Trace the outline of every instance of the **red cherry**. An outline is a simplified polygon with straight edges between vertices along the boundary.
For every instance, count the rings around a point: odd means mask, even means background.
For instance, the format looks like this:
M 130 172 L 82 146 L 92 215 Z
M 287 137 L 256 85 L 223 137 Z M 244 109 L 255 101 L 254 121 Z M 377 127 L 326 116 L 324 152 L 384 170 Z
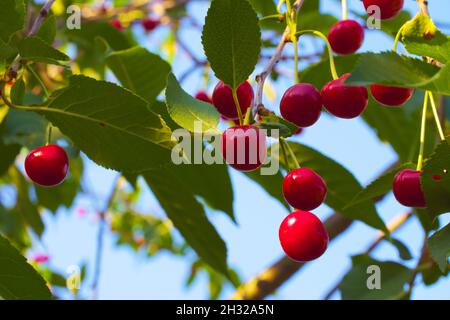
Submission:
M 322 108 L 322 103 L 320 93 L 313 85 L 306 83 L 300 83 L 289 88 L 284 94 L 280 103 L 280 111 L 283 117 L 284 118 L 300 127 L 308 127 L 314 124 L 319 119 Z
M 401 171 L 395 176 L 393 186 L 393 191 L 394 195 L 398 202 L 405 206 L 422 208 L 426 207 L 425 199 L 424 194 L 422 190 L 420 181 L 421 171 L 418 171 L 410 169 L 406 169 Z
M 395 87 L 391 86 L 387 86 L 376 84 L 372 84 L 370 88 L 372 95 L 377 102 L 386 106 L 400 106 L 410 100 L 414 92 L 414 89 Z
M 60 184 L 66 176 L 69 166 L 69 161 L 66 153 L 63 148 L 56 145 L 48 145 L 46 146 L 38 147 L 29 153 L 25 160 L 25 170 L 30 179 L 37 184 L 48 187 Z
M 327 193 L 327 188 L 326 184 L 320 175 L 319 175 L 314 171 L 308 168 L 298 168 L 288 173 L 283 181 L 282 187 L 284 196 L 287 202 L 292 206 L 297 209 L 308 211 L 315 209 L 323 203 Z
M 160 23 L 161 22 L 157 19 L 150 18 L 146 18 L 141 21 L 141 24 L 145 30 L 145 31 L 150 32 L 154 30 Z
M 222 136 L 222 156 L 227 163 L 234 168 L 241 171 L 251 171 L 260 167 L 266 158 L 266 135 L 264 131 L 260 131 L 258 127 L 250 125 L 245 125 L 241 126 L 234 126 L 226 129 Z
M 328 35 L 328 39 L 333 50 L 336 53 L 344 55 L 351 54 L 357 51 L 361 46 L 363 42 L 364 38 L 364 29 L 357 21 L 353 20 L 342 20 L 334 24 L 330 30 Z
M 109 23 L 117 29 L 121 31 L 124 29 L 124 28 L 121 22 L 117 19 L 111 19 Z
M 404 4 L 404 0 L 363 0 L 363 3 L 368 14 L 373 14 L 372 10 L 369 11 L 369 7 L 372 6 L 378 6 L 381 14 L 380 19 L 383 20 L 389 19 L 394 17 L 399 14 L 402 9 Z
M 280 225 L 279 232 L 279 237 L 282 248 L 288 257 L 297 262 L 304 262 L 313 260 L 321 256 L 326 250 L 329 239 L 327 232 L 322 222 L 313 213 L 306 211 L 295 211 L 287 216 Z
M 203 91 L 200 91 L 196 93 L 195 98 L 204 102 L 212 104 L 212 100 L 207 93 Z
M 221 81 L 219 81 L 215 88 L 213 92 L 212 100 L 214 105 L 219 112 L 226 117 L 230 119 L 237 119 L 238 116 L 232 94 L 232 89 Z M 253 90 L 249 82 L 245 81 L 239 85 L 237 91 L 237 95 L 238 99 L 241 109 L 243 116 L 251 104 L 254 96 Z
M 301 135 L 303 133 L 304 129 L 300 127 L 299 127 L 294 135 Z
M 321 92 L 322 100 L 324 106 L 329 112 L 337 117 L 348 119 L 354 118 L 363 113 L 368 103 L 368 92 L 366 88 L 361 86 L 349 86 L 342 83 L 351 75 L 348 73 L 340 77 L 339 79 L 333 80 L 324 86 Z

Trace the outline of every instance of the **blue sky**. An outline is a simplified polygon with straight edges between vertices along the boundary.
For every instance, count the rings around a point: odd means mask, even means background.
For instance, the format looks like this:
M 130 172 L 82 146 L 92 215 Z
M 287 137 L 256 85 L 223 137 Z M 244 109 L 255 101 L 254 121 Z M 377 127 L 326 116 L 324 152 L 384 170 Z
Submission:
M 230 170 L 235 192 L 234 206 L 239 226 L 234 225 L 224 214 L 212 212 L 208 215 L 227 244 L 229 253 L 229 264 L 237 269 L 244 280 L 254 276 L 282 255 L 278 239 L 278 227 L 286 213 L 284 208 L 265 194 L 260 188 L 238 172 Z M 189 270 L 190 262 L 164 253 L 152 258 L 147 258 L 124 247 L 115 247 L 115 236 L 108 231 L 105 238 L 105 246 L 98 298 L 105 299 L 203 299 L 208 296 L 207 279 L 203 276 L 191 288 L 187 289 L 183 286 Z M 379 142 L 374 132 L 359 119 L 345 120 L 322 116 L 318 123 L 304 132 L 297 140 L 318 150 L 338 161 L 351 171 L 362 184 L 367 184 L 397 158 L 390 147 Z M 274 298 L 287 299 L 320 299 L 350 267 L 350 256 L 364 251 L 376 235 L 376 231 L 360 223 L 354 223 L 347 233 L 333 242 L 324 256 L 309 264 L 278 291 Z M 68 266 L 86 261 L 88 265 L 88 279 L 82 291 L 85 297 L 91 297 L 89 287 L 92 275 L 98 222 L 91 216 L 80 218 L 74 210 L 59 210 L 56 217 L 48 213 L 44 214 L 46 229 L 41 242 L 36 245 L 33 251 L 38 252 L 46 251 L 51 257 L 50 265 L 64 274 Z M 116 174 L 87 161 L 84 181 L 102 197 L 106 197 Z M 414 266 L 424 234 L 415 218 L 396 233 L 396 237 L 407 243 L 416 259 L 407 263 L 410 268 Z M 450 299 L 450 278 L 430 287 L 418 285 L 413 294 L 413 299 Z M 367 32 L 362 51 L 380 51 L 390 49 L 393 41 L 377 32 Z M 377 206 L 383 218 L 386 222 L 394 216 L 408 210 L 389 196 Z M 448 0 L 434 0 L 430 2 L 430 15 L 437 21 L 446 21 L 450 7 Z M 202 55 L 199 31 L 185 27 L 181 33 L 182 38 L 198 56 Z M 150 36 L 144 36 L 141 30 L 135 29 L 136 35 L 142 40 L 141 44 L 153 51 L 157 49 L 160 41 L 166 34 L 164 30 L 159 30 Z M 163 215 L 162 211 L 151 194 L 147 190 L 139 205 L 143 211 Z M 378 259 L 397 259 L 397 254 L 391 245 L 382 244 L 372 255 Z M 177 76 L 190 67 L 181 49 L 173 67 Z M 188 79 L 182 86 L 188 91 L 194 94 L 201 82 L 199 72 Z M 201 24 L 207 8 L 205 3 L 194 3 L 190 9 Z M 292 83 L 292 79 L 284 77 L 274 84 L 279 97 Z M 339 14 L 341 9 L 336 1 L 326 1 L 323 11 Z M 314 211 L 323 220 L 332 212 L 325 205 Z M 415 1 L 406 0 L 406 8 L 414 12 L 418 11 Z M 358 1 L 349 1 L 350 8 L 362 11 L 362 4 Z M 87 200 L 80 197 L 74 207 L 84 206 Z M 234 291 L 229 287 L 222 297 L 227 298 Z M 278 111 L 278 101 L 269 107 Z M 446 224 L 450 219 L 447 214 L 441 221 Z M 312 46 L 308 45 L 301 50 L 311 50 Z

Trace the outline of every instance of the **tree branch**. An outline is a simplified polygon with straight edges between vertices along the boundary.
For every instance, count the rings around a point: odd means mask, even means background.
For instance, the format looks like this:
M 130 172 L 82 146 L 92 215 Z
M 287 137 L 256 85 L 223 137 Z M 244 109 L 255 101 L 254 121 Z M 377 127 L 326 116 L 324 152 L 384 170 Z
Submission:
M 266 66 L 261 73 L 256 76 L 257 88 L 255 101 L 252 108 L 252 115 L 256 116 L 258 109 L 263 105 L 262 101 L 264 85 L 265 81 L 267 77 L 272 71 L 274 67 L 281 58 L 282 56 L 282 52 L 288 39 L 290 35 L 290 30 L 288 25 L 283 33 L 279 42 L 277 46 L 274 54 Z M 297 0 L 294 5 L 298 15 L 298 13 L 303 5 L 304 0 Z
M 93 281 L 91 286 L 92 294 L 92 299 L 95 300 L 98 298 L 98 285 L 100 277 L 101 271 L 101 267 L 103 248 L 103 243 L 106 221 L 106 215 L 109 209 L 112 205 L 115 197 L 120 187 L 122 180 L 121 174 L 116 179 L 113 185 L 113 188 L 106 202 L 104 210 L 99 213 L 99 217 L 100 217 L 97 236 L 96 249 L 94 267 L 94 272 Z
M 56 0 L 48 0 L 41 9 L 38 16 L 35 20 L 30 30 L 27 35 L 27 36 L 31 36 L 35 34 L 39 29 L 43 21 L 48 15 L 51 7 L 55 1 Z
M 429 16 L 428 3 L 428 1 L 426 0 L 417 0 L 418 3 L 420 8 L 420 11 L 427 16 Z

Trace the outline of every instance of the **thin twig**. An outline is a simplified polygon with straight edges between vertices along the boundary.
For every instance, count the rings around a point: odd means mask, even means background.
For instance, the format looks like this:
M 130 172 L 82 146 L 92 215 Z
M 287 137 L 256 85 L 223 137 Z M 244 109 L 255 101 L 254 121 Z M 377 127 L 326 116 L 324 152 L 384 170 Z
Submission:
M 420 8 L 421 12 L 427 16 L 429 16 L 428 3 L 428 1 L 426 0 L 417 0 L 418 3 Z
M 27 37 L 34 36 L 32 35 L 36 34 L 45 18 L 48 16 L 51 7 L 55 1 L 56 0 L 48 0 L 43 6 L 41 9 L 30 30 L 27 34 Z M 10 77 L 15 78 L 17 74 L 17 72 L 22 62 L 21 61 L 19 53 L 14 60 L 14 62 L 10 69 Z
M 282 52 L 290 35 L 290 30 L 288 25 L 283 33 L 279 42 L 273 55 L 266 66 L 261 73 L 256 76 L 257 88 L 255 101 L 252 108 L 252 113 L 255 117 L 259 107 L 264 105 L 262 103 L 264 84 L 266 79 L 282 56 Z M 294 5 L 298 14 L 303 4 L 304 0 L 297 0 Z
M 205 65 L 205 62 L 198 59 L 195 55 L 186 44 L 182 41 L 178 35 L 177 34 L 176 41 L 181 48 L 188 56 L 190 58 L 194 61 L 196 65 L 201 66 Z
M 119 175 L 114 182 L 112 190 L 106 202 L 105 207 L 103 211 L 99 213 L 99 223 L 97 237 L 95 259 L 94 268 L 94 272 L 93 281 L 91 286 L 92 294 L 92 299 L 95 300 L 98 298 L 98 287 L 101 271 L 101 266 L 103 249 L 103 245 L 104 235 L 106 223 L 106 215 L 113 202 L 116 195 L 120 187 L 121 181 L 121 176 Z
M 423 262 L 427 259 L 428 253 L 427 241 L 427 237 L 425 236 L 422 247 L 421 251 L 420 256 L 411 276 L 411 277 L 408 282 L 408 289 L 407 294 L 409 295 L 411 294 L 414 287 L 416 278 L 417 276 L 420 272 Z
M 31 36 L 35 34 L 39 29 L 41 25 L 44 20 L 48 15 L 51 7 L 55 1 L 56 0 L 48 0 L 41 9 L 38 16 L 35 20 L 30 30 L 27 35 L 27 36 Z

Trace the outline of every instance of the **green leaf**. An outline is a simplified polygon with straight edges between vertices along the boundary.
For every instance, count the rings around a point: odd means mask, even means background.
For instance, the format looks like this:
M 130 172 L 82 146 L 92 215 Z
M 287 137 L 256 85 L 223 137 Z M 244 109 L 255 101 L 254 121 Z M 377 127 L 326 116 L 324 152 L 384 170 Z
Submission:
M 375 260 L 366 255 L 352 256 L 352 261 L 353 267 L 345 276 L 339 286 L 340 291 L 342 295 L 342 299 L 349 300 L 357 299 L 360 300 L 387 300 L 398 299 L 404 295 L 404 287 L 412 275 L 412 271 L 403 265 L 393 262 L 384 262 Z M 372 290 L 368 289 L 367 285 L 370 277 L 375 275 L 375 273 L 368 273 L 368 267 L 372 265 L 379 267 L 380 275 L 381 288 Z
M 10 95 L 12 103 L 18 105 L 22 105 L 23 103 L 25 91 L 25 84 L 22 78 L 20 78 L 14 82 L 13 86 L 12 86 Z
M 420 12 L 414 18 L 407 22 L 405 24 L 402 30 L 402 35 L 403 39 L 429 39 L 433 38 L 436 34 L 438 30 L 430 17 L 424 13 Z
M 385 52 L 377 54 L 371 53 L 362 54 L 351 76 L 347 79 L 346 83 L 352 85 L 368 85 L 373 83 L 426 90 L 445 95 L 450 95 L 450 86 L 448 86 L 448 79 L 450 76 L 450 65 L 446 65 L 441 69 L 433 65 L 420 60 L 405 56 L 401 56 L 393 52 Z
M 384 174 L 372 182 L 365 188 L 355 195 L 353 199 L 344 207 L 346 208 L 350 208 L 360 203 L 367 201 L 373 201 L 377 198 L 391 191 L 395 175 L 400 171 L 407 168 L 413 168 L 416 166 L 410 163 L 406 163 Z
M 52 45 L 55 39 L 56 33 L 56 17 L 53 15 L 49 15 L 51 16 L 46 17 L 42 23 L 36 35 L 37 36 L 46 42 L 47 44 Z
M 429 286 L 435 284 L 441 277 L 446 276 L 447 276 L 450 271 L 448 267 L 447 270 L 443 272 L 440 270 L 438 265 L 429 254 L 427 254 L 422 261 L 421 264 L 423 267 L 421 268 L 421 272 L 423 283 L 427 286 Z
M 283 181 L 283 176 L 279 170 L 275 175 L 261 175 L 261 169 L 258 170 L 247 172 L 243 172 L 247 177 L 251 179 L 267 192 L 267 194 L 271 196 L 275 199 L 279 201 L 281 205 L 283 205 L 290 212 L 290 208 L 286 201 L 282 192 L 281 186 Z
M 16 205 L 13 210 L 14 213 L 21 216 L 26 223 L 26 224 L 30 226 L 37 235 L 41 236 L 44 230 L 44 225 L 40 214 L 38 210 L 36 205 L 31 201 L 29 191 L 29 186 L 27 182 L 21 173 L 15 167 L 11 167 L 10 173 L 12 180 L 16 187 L 17 191 L 17 198 Z
M 29 299 L 38 300 L 45 300 L 53 298 L 44 280 L 31 265 L 27 263 L 25 258 L 20 254 L 18 250 L 11 245 L 7 239 L 0 235 L 0 259 L 2 262 L 0 265 L 0 299 L 17 300 Z
M 0 203 L 0 234 L 1 234 L 7 237 L 21 250 L 27 249 L 31 246 L 31 242 L 27 228 L 21 216 L 16 213 L 13 209 L 5 209 Z
M 419 220 L 420 223 L 425 232 L 428 233 L 439 228 L 439 220 L 430 215 L 427 209 L 417 208 L 415 208 L 414 211 L 415 214 Z
M 301 9 L 302 14 L 303 13 L 318 12 L 320 11 L 320 0 L 308 0 L 310 1 L 305 1 Z M 291 1 L 292 3 L 295 1 Z
M 60 61 L 67 61 L 71 59 L 65 54 L 57 50 L 52 47 L 39 37 L 35 36 L 31 36 L 23 39 L 18 46 L 19 52 L 22 58 L 27 60 L 31 60 L 35 62 L 40 62 L 52 64 L 60 64 Z
M 28 147 L 29 149 L 33 149 L 44 144 L 45 144 L 46 136 L 47 121 L 43 118 L 36 114 L 20 110 L 10 109 L 2 125 L 2 136 L 5 144 L 19 144 Z
M 434 260 L 438 265 L 440 269 L 444 274 L 448 268 L 448 259 L 450 255 L 450 224 L 448 224 L 440 230 L 431 236 L 428 240 L 428 245 L 430 254 Z
M 169 64 L 158 56 L 141 47 L 134 47 L 129 49 L 114 52 L 106 58 L 106 62 L 108 66 L 122 84 L 124 86 L 149 102 L 154 100 L 165 87 L 167 78 L 171 68 Z
M 221 80 L 232 88 L 236 88 L 250 76 L 254 69 L 258 61 L 261 48 L 261 36 L 257 16 L 252 7 L 246 0 L 214 0 L 209 8 L 202 34 L 202 41 L 205 53 L 212 68 L 217 78 Z
M 182 127 L 192 132 L 198 131 L 195 125 L 197 123 L 201 123 L 202 132 L 210 130 L 216 130 L 220 116 L 217 110 L 210 104 L 196 99 L 185 92 L 182 88 L 173 74 L 169 74 L 167 81 L 166 97 L 166 101 L 169 114 L 176 123 Z
M 378 215 L 373 202 L 367 201 L 354 206 L 350 208 L 345 208 L 347 204 L 352 200 L 354 196 L 362 190 L 360 183 L 356 179 L 349 171 L 332 159 L 327 157 L 315 150 L 304 145 L 293 142 L 287 142 L 293 151 L 297 159 L 301 166 L 310 168 L 318 173 L 326 182 L 328 189 L 328 193 L 325 202 L 328 206 L 332 208 L 346 217 L 355 220 L 359 220 L 375 228 L 386 231 L 386 227 L 383 221 Z M 280 159 L 280 163 L 285 169 L 287 166 L 284 157 L 280 156 L 280 152 L 277 153 Z M 278 143 L 271 147 L 272 151 L 274 146 L 278 148 Z M 278 157 L 272 153 L 272 157 Z M 277 161 L 275 158 L 271 161 Z
M 47 107 L 34 108 L 44 116 L 65 135 L 71 139 L 78 148 L 99 165 L 124 172 L 142 171 L 160 166 L 170 161 L 170 150 L 173 145 L 171 138 L 171 131 L 160 117 L 149 110 L 145 101 L 123 88 L 111 83 L 96 80 L 82 76 L 72 76 L 69 85 L 52 96 Z
M 68 30 L 67 34 L 70 40 L 78 44 L 79 46 L 89 50 L 93 49 L 95 45 L 95 38 L 98 37 L 104 38 L 109 45 L 113 50 L 124 50 L 129 48 L 133 46 L 133 42 L 127 37 L 125 33 L 118 30 L 107 22 L 103 21 L 95 21 L 93 22 L 83 22 L 81 29 Z
M 23 0 L 2 0 L 0 14 L 0 38 L 3 42 L 8 43 L 10 39 L 12 34 L 23 29 L 24 25 L 25 7 Z
M 21 147 L 20 145 L 16 144 L 5 145 L 1 139 L 0 140 L 0 156 L 1 154 L 0 161 L 0 176 L 7 172 L 8 168 L 13 164 L 16 158 L 20 151 Z
M 297 132 L 299 128 L 294 124 L 282 118 L 277 116 L 274 114 L 269 115 L 260 117 L 261 121 L 255 124 L 262 128 L 267 130 L 268 137 L 270 134 L 270 130 L 276 129 L 279 130 L 279 136 L 284 137 L 289 137 L 293 135 Z
M 390 237 L 384 238 L 393 245 L 397 250 L 401 259 L 404 260 L 411 260 L 413 257 L 408 247 L 401 241 L 395 238 Z
M 18 53 L 17 48 L 4 42 L 0 38 L 0 71 L 1 71 L 6 68 L 6 65 L 14 60 Z
M 327 14 L 322 14 L 315 12 L 304 13 L 302 8 L 301 14 L 298 15 L 298 21 L 297 30 L 314 30 L 322 32 L 324 34 L 328 34 L 330 29 L 338 20 L 335 16 Z
M 403 40 L 406 49 L 409 53 L 433 58 L 445 64 L 450 58 L 450 38 L 445 35 L 437 29 L 430 17 L 420 12 L 414 19 L 406 23 L 402 32 Z
M 233 190 L 227 167 L 226 165 L 220 165 L 216 164 L 212 165 L 204 164 L 191 164 L 187 165 L 174 165 L 167 169 L 176 174 L 185 184 L 185 188 L 190 190 L 194 194 L 200 197 L 205 201 L 207 205 L 214 209 L 223 211 L 229 215 L 233 221 L 235 219 L 233 211 Z
M 443 141 L 437 146 L 435 151 L 429 160 L 425 163 L 421 177 L 421 182 L 424 193 L 428 211 L 433 218 L 443 213 L 450 212 L 450 146 L 447 140 Z
M 369 53 L 361 54 L 350 78 L 346 81 L 348 84 L 361 85 L 367 85 L 375 83 L 405 87 L 409 86 L 414 88 L 419 84 L 429 81 L 440 69 L 418 59 L 402 56 L 390 51 L 391 52 L 373 53 Z
M 382 31 L 393 38 L 397 35 L 398 31 L 407 21 L 411 20 L 411 14 L 407 11 L 401 11 L 398 15 L 391 19 L 385 20 L 382 21 L 381 26 L 381 31 Z M 366 18 L 365 16 L 361 16 L 361 17 L 364 21 Z
M 248 0 L 256 12 L 260 14 L 261 18 L 262 17 L 278 14 L 274 1 L 270 0 Z M 266 20 L 260 21 L 260 25 L 262 29 L 267 29 L 276 30 L 280 32 L 285 28 L 285 24 L 273 19 Z
M 80 182 L 83 171 L 83 163 L 80 157 L 70 159 L 70 167 L 68 176 L 63 183 L 57 186 L 50 188 L 43 187 L 35 185 L 36 194 L 39 205 L 43 206 L 55 213 L 59 207 L 63 206 L 67 208 L 71 207 L 75 198 L 80 190 Z
M 443 63 L 447 63 L 450 59 L 450 38 L 442 33 L 438 32 L 435 37 L 430 40 L 405 40 L 404 44 L 406 49 L 409 53 L 421 56 L 425 56 L 433 58 Z
M 174 174 L 168 170 L 161 169 L 159 170 L 152 170 L 145 173 L 144 178 L 162 207 L 165 211 L 168 217 L 179 231 L 186 241 L 196 252 L 200 258 L 218 271 L 226 275 L 227 273 L 227 265 L 226 261 L 227 251 L 225 244 L 214 227 L 208 220 L 201 204 L 195 198 L 191 191 L 185 188 L 183 182 Z

